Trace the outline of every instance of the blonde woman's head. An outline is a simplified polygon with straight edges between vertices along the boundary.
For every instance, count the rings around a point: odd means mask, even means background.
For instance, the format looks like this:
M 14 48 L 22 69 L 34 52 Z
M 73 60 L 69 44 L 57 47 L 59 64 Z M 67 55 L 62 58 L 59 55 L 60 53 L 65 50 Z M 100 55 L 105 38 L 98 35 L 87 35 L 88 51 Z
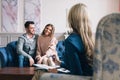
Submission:
M 69 26 L 73 31 L 73 32 L 78 33 L 81 37 L 85 47 L 86 53 L 86 55 L 90 57 L 91 55 L 92 57 L 94 46 L 94 44 L 92 38 L 92 32 L 90 27 L 90 23 L 88 18 L 88 14 L 86 10 L 87 6 L 86 5 L 82 3 L 79 3 L 73 6 L 72 7 L 69 12 L 68 16 L 68 20 Z
M 79 33 L 84 32 L 82 31 L 87 31 L 88 33 L 88 28 L 89 24 L 88 15 L 86 11 L 86 5 L 82 4 L 83 3 L 79 3 L 75 5 L 70 9 L 68 16 L 68 19 L 69 27 L 72 28 L 73 31 Z

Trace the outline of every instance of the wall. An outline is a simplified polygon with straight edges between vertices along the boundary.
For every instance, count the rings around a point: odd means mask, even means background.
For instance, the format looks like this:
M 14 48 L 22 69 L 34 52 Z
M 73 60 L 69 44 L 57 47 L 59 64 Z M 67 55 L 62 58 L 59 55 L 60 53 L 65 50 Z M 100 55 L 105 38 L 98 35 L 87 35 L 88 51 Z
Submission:
M 41 22 L 42 20 L 41 28 L 43 28 L 43 26 L 47 23 L 51 22 L 52 23 L 56 26 L 56 30 L 57 32 L 61 32 L 65 31 L 67 21 L 66 23 L 66 12 L 68 12 L 71 6 L 72 6 L 76 3 L 80 2 L 85 3 L 88 7 L 89 16 L 91 21 L 92 29 L 93 33 L 95 33 L 97 24 L 98 24 L 98 22 L 102 17 L 106 15 L 114 12 L 118 12 L 119 10 L 119 0 L 51 0 L 53 1 L 47 0 L 42 0 L 42 18 Z
M 41 0 L 41 17 L 40 22 L 41 20 L 40 29 L 40 33 L 44 27 L 47 23 L 51 23 L 55 25 L 56 31 L 54 32 L 58 33 L 62 33 L 66 31 L 67 25 L 67 16 L 66 16 L 71 6 L 75 4 L 76 3 L 80 2 L 85 3 L 88 7 L 89 17 L 90 17 L 93 33 L 95 33 L 97 24 L 98 24 L 98 21 L 104 16 L 111 13 L 115 12 L 119 12 L 119 0 Z M 17 32 L 24 32 L 24 25 L 23 27 L 24 23 L 24 0 L 18 0 L 19 4 L 18 5 L 18 25 L 16 33 Z M 0 25 L 1 25 L 1 16 L 0 14 Z M 1 13 L 1 11 L 0 9 L 0 13 Z M 1 9 L 1 5 L 0 8 Z M 0 1 L 1 3 L 1 0 Z M 1 27 L 0 28 L 1 30 Z

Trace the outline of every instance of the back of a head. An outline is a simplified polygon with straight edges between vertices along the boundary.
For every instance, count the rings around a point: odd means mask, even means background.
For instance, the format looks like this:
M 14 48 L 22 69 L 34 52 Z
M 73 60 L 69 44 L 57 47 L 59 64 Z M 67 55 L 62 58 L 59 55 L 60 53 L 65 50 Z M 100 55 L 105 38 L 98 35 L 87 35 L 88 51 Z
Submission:
M 92 56 L 94 48 L 94 43 L 92 37 L 92 31 L 91 30 L 89 21 L 88 16 L 86 9 L 86 5 L 83 4 L 83 3 L 79 3 L 75 5 L 70 9 L 68 16 L 68 19 L 69 27 L 72 28 L 73 32 L 77 33 L 81 36 L 83 43 L 85 47 L 86 55 L 88 56 Z
M 86 24 L 87 26 L 88 24 L 88 18 L 87 13 L 85 8 L 87 7 L 83 4 L 81 3 L 79 3 L 73 6 L 72 7 L 69 12 L 68 18 L 68 22 L 71 29 L 72 28 L 74 32 L 80 32 L 80 30 L 82 31 L 86 30 L 84 29 Z

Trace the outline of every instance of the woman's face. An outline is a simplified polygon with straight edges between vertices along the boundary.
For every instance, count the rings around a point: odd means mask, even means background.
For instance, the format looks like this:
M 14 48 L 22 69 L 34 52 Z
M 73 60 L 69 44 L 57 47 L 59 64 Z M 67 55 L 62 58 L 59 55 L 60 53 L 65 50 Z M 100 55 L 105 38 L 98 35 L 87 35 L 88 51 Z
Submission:
M 51 26 L 47 26 L 44 31 L 44 35 L 49 36 L 51 35 L 52 31 L 52 27 Z

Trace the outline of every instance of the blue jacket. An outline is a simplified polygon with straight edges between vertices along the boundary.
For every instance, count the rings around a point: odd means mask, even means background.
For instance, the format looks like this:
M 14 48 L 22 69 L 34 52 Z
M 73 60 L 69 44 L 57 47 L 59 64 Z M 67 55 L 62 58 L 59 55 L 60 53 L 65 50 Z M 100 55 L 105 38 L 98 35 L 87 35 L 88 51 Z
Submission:
M 65 68 L 69 70 L 70 70 L 70 74 L 79 75 L 88 76 L 92 76 L 93 72 L 93 71 L 92 67 L 88 65 L 87 59 L 85 53 L 84 45 L 81 38 L 78 34 L 74 33 L 71 33 L 73 34 L 69 34 L 71 35 L 66 39 L 64 43 L 65 45 L 65 52 L 63 54 L 63 60 L 60 66 Z

